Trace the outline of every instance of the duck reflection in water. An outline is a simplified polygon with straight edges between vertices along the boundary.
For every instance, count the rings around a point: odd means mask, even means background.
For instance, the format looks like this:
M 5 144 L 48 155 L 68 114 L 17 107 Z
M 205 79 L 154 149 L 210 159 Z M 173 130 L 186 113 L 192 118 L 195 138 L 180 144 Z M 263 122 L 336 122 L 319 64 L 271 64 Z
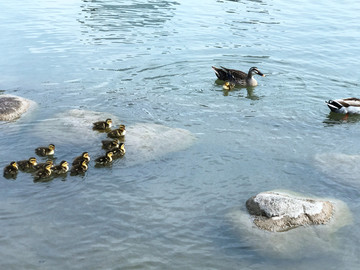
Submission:
M 235 92 L 241 90 L 245 88 L 247 92 L 247 95 L 244 97 L 251 100 L 258 100 L 261 98 L 255 94 L 254 95 L 254 91 L 255 87 L 244 87 L 236 86 L 228 82 L 225 82 L 224 86 L 223 84 L 223 89 L 222 89 L 224 97 L 225 96 L 230 96 L 228 95 L 232 92 Z M 241 91 L 240 97 L 241 96 L 244 96 Z

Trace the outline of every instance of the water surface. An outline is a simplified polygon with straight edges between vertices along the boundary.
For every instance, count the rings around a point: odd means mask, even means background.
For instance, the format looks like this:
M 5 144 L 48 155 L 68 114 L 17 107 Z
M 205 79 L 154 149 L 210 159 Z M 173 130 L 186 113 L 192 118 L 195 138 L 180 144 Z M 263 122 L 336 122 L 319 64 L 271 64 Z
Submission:
M 332 1 L 194 1 L 75 1 L 24 1 L 20 3 L 2 0 L 0 4 L 2 41 L 0 45 L 0 91 L 35 100 L 39 105 L 35 111 L 15 123 L 0 123 L 0 164 L 3 168 L 9 161 L 28 158 L 37 146 L 49 143 L 33 133 L 40 122 L 68 110 L 77 109 L 105 112 L 117 116 L 124 124 L 151 123 L 190 130 L 197 138 L 196 143 L 187 149 L 132 166 L 120 162 L 103 170 L 92 169 L 83 177 L 69 177 L 45 183 L 34 183 L 28 174 L 19 174 L 15 181 L 0 179 L 0 223 L 2 230 L 0 237 L 1 266 L 5 269 L 227 269 L 357 269 L 359 262 L 359 185 L 338 179 L 317 166 L 315 156 L 330 154 L 355 155 L 359 153 L 359 118 L 344 119 L 330 115 L 324 100 L 358 95 L 359 83 L 360 4 L 355 1 L 336 2 Z M 236 207 L 243 208 L 246 200 L 259 192 L 279 188 L 324 197 L 333 197 L 347 203 L 354 216 L 354 224 L 340 229 L 334 237 L 337 241 L 336 254 L 330 251 L 312 256 L 305 251 L 297 255 L 299 260 L 265 256 L 237 234 L 226 218 L 227 213 Z M 259 84 L 255 89 L 238 88 L 230 92 L 223 91 L 211 69 L 212 65 L 246 70 L 255 65 L 268 77 L 257 77 Z M 67 158 L 88 149 L 94 151 L 94 146 L 85 142 L 77 147 L 70 144 L 53 142 L 60 148 L 58 159 Z

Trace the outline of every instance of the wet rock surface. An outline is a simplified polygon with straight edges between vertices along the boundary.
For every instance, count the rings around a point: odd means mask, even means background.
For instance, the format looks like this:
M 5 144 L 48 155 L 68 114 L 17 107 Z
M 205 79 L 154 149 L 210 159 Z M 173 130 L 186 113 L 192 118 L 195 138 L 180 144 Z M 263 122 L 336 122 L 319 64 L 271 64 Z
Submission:
M 21 97 L 10 95 L 1 95 L 0 98 L 0 121 L 12 121 L 19 118 L 23 114 L 32 106 L 30 105 L 36 104 L 32 101 Z
M 332 217 L 334 208 L 331 202 L 296 197 L 274 192 L 264 192 L 250 198 L 246 203 L 247 210 L 253 216 L 255 225 L 259 228 L 265 230 L 279 232 L 286 231 L 300 226 L 326 224 Z
M 249 199 L 246 208 L 244 204 L 229 211 L 227 217 L 233 226 L 235 234 L 239 236 L 239 241 L 244 242 L 258 252 L 265 256 L 271 256 L 281 258 L 315 258 L 324 254 L 337 254 L 339 250 L 338 239 L 341 238 L 341 232 L 338 236 L 338 231 L 342 228 L 353 223 L 352 213 L 344 202 L 333 198 L 315 198 L 311 196 L 307 196 L 287 190 L 274 190 L 260 193 Z M 329 221 L 326 217 L 330 215 L 320 216 L 316 216 L 320 213 L 330 210 L 327 203 L 323 202 L 329 202 L 332 206 L 332 213 Z M 293 218 L 305 215 L 305 213 L 310 216 L 305 218 L 302 223 L 294 223 Z M 312 225 L 305 224 L 306 220 L 314 215 Z M 324 225 L 317 225 L 319 221 L 324 221 Z M 255 220 L 259 220 L 257 225 Z M 285 208 L 290 207 L 289 211 Z M 279 197 L 273 194 L 279 194 Z M 271 201 L 269 198 L 275 198 Z M 269 221 L 271 225 L 267 224 Z

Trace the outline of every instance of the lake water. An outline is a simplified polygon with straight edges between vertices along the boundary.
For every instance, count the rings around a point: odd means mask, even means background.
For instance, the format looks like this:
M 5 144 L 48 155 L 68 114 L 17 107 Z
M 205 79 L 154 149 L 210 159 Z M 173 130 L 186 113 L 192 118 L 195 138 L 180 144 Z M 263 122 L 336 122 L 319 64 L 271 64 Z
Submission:
M 360 68 L 360 1 L 286 1 L 282 0 L 224 1 L 207 0 L 193 1 L 104 1 L 69 0 L 59 1 L 0 1 L 1 17 L 0 68 L 0 89 L 2 93 L 16 95 L 31 99 L 38 103 L 36 110 L 18 121 L 10 123 L 0 123 L 0 166 L 29 157 L 35 147 L 50 143 L 33 134 L 37 125 L 59 113 L 74 109 L 106 112 L 116 116 L 125 124 L 148 123 L 189 130 L 197 137 L 196 142 L 188 148 L 130 166 L 117 163 L 110 169 L 90 169 L 84 177 L 69 177 L 45 183 L 34 183 L 29 174 L 19 174 L 16 180 L 0 179 L 0 239 L 1 269 L 358 269 L 360 249 L 359 217 L 360 211 L 358 175 L 351 174 L 355 166 L 348 166 L 346 179 L 342 179 L 341 161 L 335 174 L 318 165 L 316 157 L 331 155 L 357 155 L 360 151 L 358 118 L 344 118 L 330 115 L 324 101 L 329 99 L 359 96 Z M 291 259 L 265 255 L 239 236 L 226 217 L 232 208 L 243 208 L 246 200 L 257 193 L 276 189 L 286 189 L 314 196 L 335 198 L 347 203 L 355 222 L 338 230 L 335 235 L 337 242 L 336 252 L 325 251 L 312 256 L 302 250 Z M 211 65 L 247 70 L 254 65 L 267 77 L 256 77 L 259 85 L 254 89 L 238 88 L 226 93 L 217 82 Z M 81 153 L 84 148 L 52 142 L 67 155 Z

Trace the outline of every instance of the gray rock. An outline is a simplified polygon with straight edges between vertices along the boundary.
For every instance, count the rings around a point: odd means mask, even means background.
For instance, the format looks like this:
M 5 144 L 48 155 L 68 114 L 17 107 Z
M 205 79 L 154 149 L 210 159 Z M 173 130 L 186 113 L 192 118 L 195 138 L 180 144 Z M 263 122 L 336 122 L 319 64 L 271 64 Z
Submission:
M 286 231 L 300 226 L 326 224 L 331 219 L 334 207 L 329 201 L 322 201 L 291 196 L 275 192 L 264 192 L 250 198 L 246 203 L 246 206 L 250 214 L 253 215 L 255 225 L 264 230 L 279 232 Z
M 28 110 L 31 106 L 35 104 L 36 103 L 32 101 L 21 97 L 10 95 L 1 95 L 0 98 L 0 121 L 11 121 L 17 119 Z
M 351 213 L 346 204 L 342 201 L 331 198 L 310 198 L 290 191 L 280 190 L 261 193 L 259 194 L 278 194 L 292 199 L 286 199 L 280 206 L 277 202 L 281 198 L 276 196 L 273 201 L 267 201 L 266 196 L 255 201 L 254 197 L 248 200 L 248 204 L 250 209 L 251 215 L 245 206 L 235 207 L 228 212 L 227 217 L 233 226 L 241 242 L 244 242 L 262 255 L 281 258 L 290 258 L 294 259 L 305 258 L 315 258 L 324 254 L 338 254 L 340 248 L 339 244 L 341 237 L 336 232 L 343 227 L 353 223 L 353 218 Z M 329 202 L 332 206 L 332 213 L 331 218 L 327 220 L 324 225 L 319 226 L 304 224 L 287 227 L 287 221 L 292 219 L 305 213 L 311 216 L 315 216 L 315 221 L 319 210 L 324 208 L 323 202 Z M 267 220 L 282 220 L 285 225 L 275 223 L 270 226 L 266 225 L 268 229 L 259 227 L 254 222 L 257 218 Z M 287 211 L 287 207 L 291 207 L 292 211 Z M 258 214 L 261 216 L 256 216 L 251 214 Z M 288 218 L 283 219 L 287 214 Z M 302 205 L 305 209 L 301 210 Z M 266 203 L 267 207 L 262 205 Z M 320 220 L 325 221 L 322 217 Z M 315 204 L 311 203 L 313 200 Z

